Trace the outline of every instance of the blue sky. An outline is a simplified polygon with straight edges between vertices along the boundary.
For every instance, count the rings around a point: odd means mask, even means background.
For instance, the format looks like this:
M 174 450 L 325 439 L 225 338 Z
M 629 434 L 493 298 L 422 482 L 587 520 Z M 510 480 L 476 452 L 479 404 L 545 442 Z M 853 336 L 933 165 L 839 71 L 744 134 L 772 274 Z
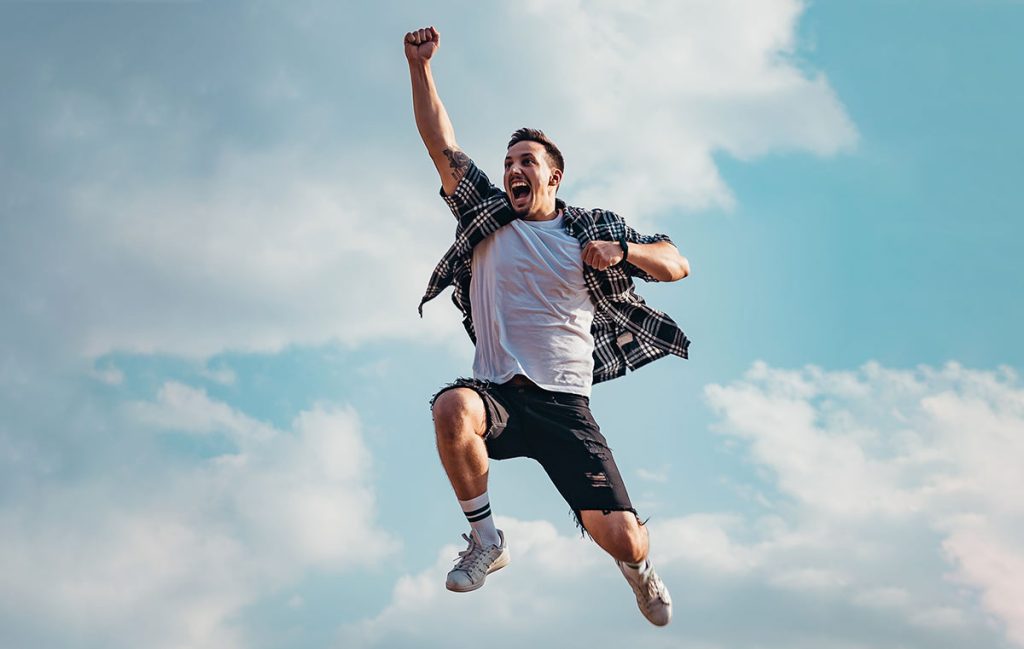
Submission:
M 12 647 L 421 647 L 543 644 L 565 632 L 580 646 L 617 640 L 641 647 L 747 648 L 1024 647 L 1024 511 L 1019 502 L 1024 445 L 1022 266 L 1019 179 L 1024 168 L 1021 3 L 1008 1 L 802 3 L 789 0 L 618 3 L 557 1 L 515 5 L 440 3 L 0 3 L 0 65 L 6 85 L 0 109 L 0 570 L 0 645 Z M 509 461 L 492 466 L 491 501 L 512 546 L 513 563 L 472 596 L 452 596 L 441 583 L 465 525 L 434 452 L 427 400 L 440 385 L 470 370 L 472 348 L 445 296 L 415 314 L 429 271 L 448 245 L 453 227 L 413 123 L 401 38 L 405 31 L 429 23 L 443 33 L 434 73 L 464 149 L 496 178 L 508 133 L 527 123 L 547 130 L 567 154 L 566 201 L 616 210 L 640 229 L 670 233 L 694 268 L 683 283 L 639 286 L 646 299 L 673 315 L 693 340 L 690 360 L 667 359 L 595 389 L 593 407 L 652 534 L 652 555 L 677 601 L 675 622 L 665 630 L 647 626 L 611 561 L 576 534 L 567 509 L 536 465 Z

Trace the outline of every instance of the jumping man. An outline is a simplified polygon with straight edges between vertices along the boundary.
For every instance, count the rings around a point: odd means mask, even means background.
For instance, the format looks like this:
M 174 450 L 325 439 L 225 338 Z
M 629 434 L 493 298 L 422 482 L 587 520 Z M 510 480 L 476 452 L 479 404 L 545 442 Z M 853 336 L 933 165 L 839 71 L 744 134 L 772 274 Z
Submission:
M 671 318 L 649 307 L 633 290 L 632 276 L 649 281 L 676 281 L 689 275 L 689 265 L 666 235 L 641 236 L 613 212 L 569 206 L 555 196 L 564 175 L 563 154 L 540 130 L 521 128 L 512 135 L 504 162 L 503 189 L 498 189 L 456 144 L 453 127 L 435 88 L 429 63 L 439 46 L 439 32 L 431 27 L 407 33 L 403 43 L 410 70 L 416 126 L 441 178 L 441 194 L 458 221 L 455 241 L 434 271 L 420 307 L 450 285 L 475 349 L 472 379 L 458 379 L 431 399 L 438 451 L 444 468 L 471 527 L 467 547 L 447 577 L 446 588 L 461 593 L 481 588 L 488 574 L 507 565 L 510 557 L 504 533 L 495 527 L 487 494 L 488 461 L 527 456 L 539 462 L 575 514 L 578 525 L 613 558 L 633 590 L 642 613 L 655 625 L 667 625 L 671 616 L 671 597 L 648 558 L 648 533 L 632 505 L 611 452 L 588 407 L 592 384 L 614 378 L 670 353 L 685 358 L 689 341 Z

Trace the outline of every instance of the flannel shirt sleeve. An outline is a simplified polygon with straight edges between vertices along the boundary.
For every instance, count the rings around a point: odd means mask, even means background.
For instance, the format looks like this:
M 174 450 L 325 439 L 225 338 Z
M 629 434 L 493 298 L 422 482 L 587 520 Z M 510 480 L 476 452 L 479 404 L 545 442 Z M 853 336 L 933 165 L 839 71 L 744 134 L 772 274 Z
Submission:
M 482 207 L 495 202 L 504 200 L 505 193 L 491 182 L 488 177 L 471 159 L 467 169 L 451 195 L 445 193 L 443 187 L 438 191 L 441 197 L 449 207 L 457 221 L 464 227 L 480 212 Z
M 659 234 L 647 235 L 641 234 L 623 222 L 625 236 L 627 243 L 648 244 L 662 242 L 666 242 L 674 244 L 668 235 L 657 233 Z M 625 263 L 625 270 L 630 276 L 639 278 L 649 282 L 659 282 L 659 280 L 627 261 Z

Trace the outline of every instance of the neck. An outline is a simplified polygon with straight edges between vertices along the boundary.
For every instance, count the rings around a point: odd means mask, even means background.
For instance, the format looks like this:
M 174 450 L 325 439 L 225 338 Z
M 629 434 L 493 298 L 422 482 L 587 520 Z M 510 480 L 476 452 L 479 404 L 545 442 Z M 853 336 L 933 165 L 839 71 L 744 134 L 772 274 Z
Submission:
M 557 218 L 559 211 L 554 201 L 552 201 L 549 205 L 529 213 L 523 217 L 523 220 L 534 221 L 541 221 L 552 220 Z

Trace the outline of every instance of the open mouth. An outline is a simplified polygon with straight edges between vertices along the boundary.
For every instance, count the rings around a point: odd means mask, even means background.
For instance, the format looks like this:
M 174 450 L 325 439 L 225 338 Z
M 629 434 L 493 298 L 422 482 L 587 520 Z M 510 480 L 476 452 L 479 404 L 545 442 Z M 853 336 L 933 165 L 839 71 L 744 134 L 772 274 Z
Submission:
M 517 202 L 529 196 L 531 192 L 529 185 L 525 181 L 517 180 L 510 183 L 510 192 L 513 199 Z

